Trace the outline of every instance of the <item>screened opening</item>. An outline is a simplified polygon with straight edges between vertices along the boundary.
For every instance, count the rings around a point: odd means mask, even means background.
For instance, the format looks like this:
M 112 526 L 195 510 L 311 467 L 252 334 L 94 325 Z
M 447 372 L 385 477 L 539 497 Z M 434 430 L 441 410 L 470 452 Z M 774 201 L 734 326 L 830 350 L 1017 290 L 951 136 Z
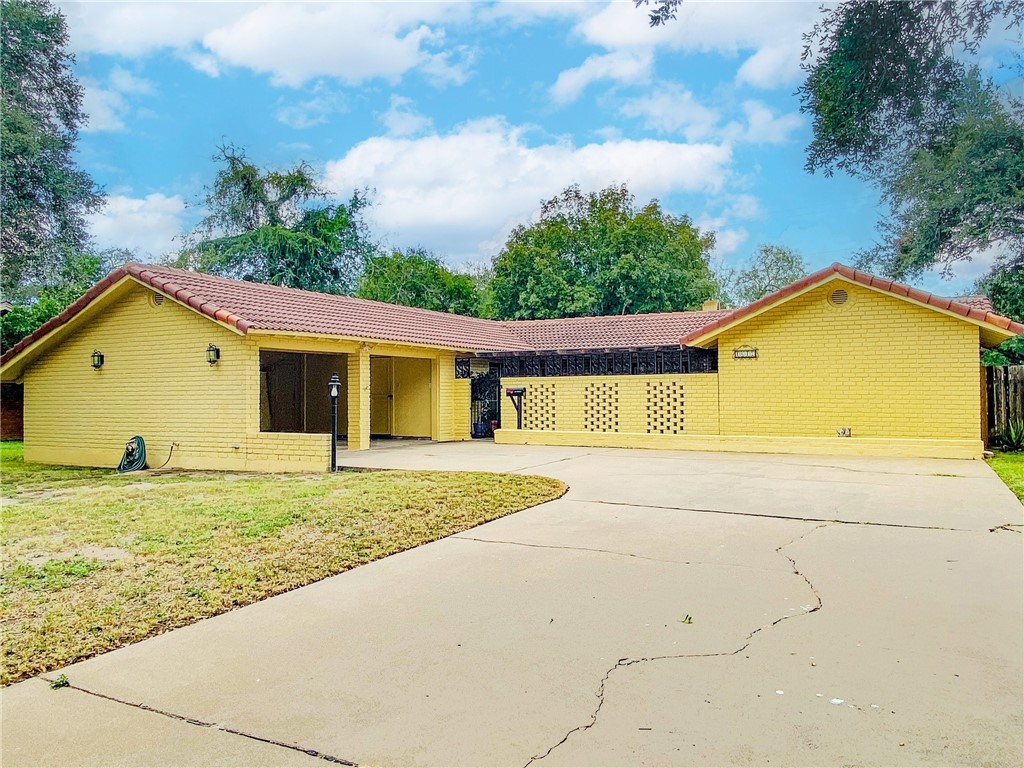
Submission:
M 260 351 L 260 429 L 264 432 L 330 433 L 330 403 L 328 395 L 328 384 L 333 373 L 338 373 L 341 383 L 341 390 L 338 400 L 338 435 L 347 433 L 347 357 L 343 354 L 336 355 L 269 351 Z

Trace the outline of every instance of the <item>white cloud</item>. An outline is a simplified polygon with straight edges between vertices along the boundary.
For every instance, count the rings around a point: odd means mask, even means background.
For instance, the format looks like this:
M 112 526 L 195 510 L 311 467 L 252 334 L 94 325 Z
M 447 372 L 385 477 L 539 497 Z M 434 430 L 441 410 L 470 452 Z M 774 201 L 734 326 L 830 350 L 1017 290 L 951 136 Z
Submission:
M 583 0 L 559 0 L 552 2 L 543 2 L 527 0 L 507 0 L 491 4 L 480 4 L 477 10 L 476 19 L 481 23 L 491 23 L 498 24 L 505 29 L 513 29 L 543 21 L 581 18 L 596 12 L 597 4 Z
M 626 101 L 620 110 L 623 115 L 642 119 L 645 128 L 667 134 L 680 133 L 689 141 L 703 140 L 715 135 L 723 141 L 759 144 L 777 144 L 786 142 L 792 133 L 803 125 L 803 120 L 799 113 L 778 114 L 763 102 L 748 99 L 742 103 L 743 120 L 733 120 L 721 128 L 722 112 L 702 104 L 687 90 L 676 84 L 666 84 L 658 87 L 648 95 Z
M 436 64 L 436 59 L 425 50 L 438 33 L 422 21 L 441 15 L 435 4 L 398 5 L 381 3 L 298 4 L 291 3 L 261 5 L 229 24 L 207 33 L 203 39 L 204 45 L 224 62 L 269 74 L 274 84 L 298 86 L 314 77 L 333 76 L 353 85 L 375 77 L 395 81 L 406 72 L 422 64 Z
M 798 112 L 777 115 L 770 107 L 759 101 L 749 100 L 742 104 L 746 124 L 731 123 L 725 128 L 724 133 L 728 139 L 756 144 L 778 144 L 786 142 L 792 133 L 802 127 L 803 119 Z
M 802 33 L 810 28 L 818 16 L 818 4 L 807 2 L 766 2 L 751 0 L 736 2 L 685 2 L 678 8 L 678 19 L 652 29 L 648 23 L 648 15 L 630 0 L 609 3 L 599 12 L 579 22 L 575 30 L 587 42 L 610 50 L 648 51 L 660 48 L 688 52 L 715 52 L 726 55 L 737 55 L 749 51 L 755 51 L 741 66 L 736 79 L 741 82 L 765 88 L 787 85 L 799 72 L 799 60 L 802 49 Z
M 119 66 L 115 66 L 111 71 L 108 77 L 111 87 L 118 92 L 125 94 L 149 94 L 153 92 L 153 85 L 150 81 L 137 77 L 127 70 Z
M 159 193 L 152 193 L 140 199 L 121 194 L 109 195 L 104 209 L 88 216 L 88 226 L 97 246 L 102 249 L 111 248 L 126 248 L 134 252 L 140 259 L 149 260 L 178 249 L 173 240 L 182 233 L 186 204 L 180 195 L 169 196 Z
M 527 143 L 524 128 L 511 125 L 500 118 L 487 118 L 464 124 L 446 135 L 433 134 L 419 138 L 373 137 L 355 146 L 342 158 L 326 165 L 325 185 L 339 194 L 364 185 L 378 189 L 370 214 L 378 231 L 402 241 L 397 245 L 422 245 L 462 261 L 495 254 L 514 225 L 531 219 L 541 203 L 575 181 L 585 189 L 598 189 L 615 182 L 625 182 L 640 201 L 679 192 L 717 193 L 726 182 L 731 155 L 729 147 L 706 143 L 690 144 L 650 140 L 616 140 L 577 146 L 566 140 L 532 146 Z
M 348 110 L 347 101 L 343 95 L 333 91 L 323 82 L 319 82 L 313 89 L 313 97 L 294 103 L 281 105 L 275 113 L 276 120 L 293 128 L 300 130 L 325 123 L 331 115 Z
M 431 119 L 413 110 L 413 103 L 411 99 L 393 94 L 390 99 L 389 109 L 380 116 L 380 121 L 384 126 L 389 136 L 398 137 L 415 135 L 431 127 L 432 123 Z
M 121 94 L 109 89 L 105 88 L 95 80 L 83 78 L 81 82 L 83 89 L 83 98 L 82 105 L 83 111 L 88 117 L 87 121 L 83 128 L 83 132 L 120 131 L 125 129 L 123 115 L 127 108 L 125 100 Z
M 144 95 L 153 93 L 153 85 L 150 81 L 137 77 L 121 67 L 115 66 L 109 73 L 105 84 L 93 79 L 85 78 L 81 81 L 83 88 L 83 110 L 88 117 L 87 122 L 83 129 L 86 132 L 121 131 L 126 128 L 125 120 L 131 113 L 132 107 L 125 95 Z
M 217 77 L 226 66 L 237 66 L 268 75 L 274 84 L 296 87 L 319 77 L 332 77 L 354 85 L 377 77 L 392 81 L 417 68 L 435 83 L 464 82 L 474 52 L 464 45 L 445 50 L 443 24 L 472 18 L 472 4 L 454 2 L 402 3 L 341 2 L 337 3 L 191 3 L 148 2 L 64 3 L 60 7 L 67 16 L 72 44 L 77 52 L 141 57 L 167 48 L 205 74 Z
M 253 5 L 242 3 L 191 3 L 186 6 L 176 2 L 60 2 L 60 8 L 67 20 L 71 44 L 77 52 L 134 57 L 144 56 L 160 49 L 186 49 L 199 42 L 204 34 L 252 10 Z
M 561 104 L 571 103 L 577 99 L 589 84 L 602 80 L 609 80 L 619 83 L 635 84 L 649 81 L 651 73 L 652 57 L 650 53 L 614 52 L 607 54 L 590 56 L 578 67 L 565 70 L 561 72 L 549 92 L 554 101 Z
M 726 206 L 724 212 L 724 216 L 728 219 L 736 219 L 747 220 L 761 218 L 764 214 L 761 208 L 758 198 L 749 194 L 742 193 L 730 196 L 726 200 Z
M 716 127 L 721 117 L 718 112 L 699 103 L 690 92 L 679 86 L 673 84 L 660 87 L 647 96 L 626 101 L 620 111 L 625 116 L 642 118 L 645 128 L 663 133 L 681 133 L 687 140 L 694 141 L 708 137 Z
M 765 90 L 792 84 L 798 80 L 801 74 L 799 53 L 791 46 L 767 46 L 759 50 L 745 61 L 738 70 L 735 81 L 740 84 L 748 84 Z
M 745 228 L 738 229 L 716 229 L 716 239 L 713 254 L 720 259 L 736 252 L 749 238 L 749 233 Z

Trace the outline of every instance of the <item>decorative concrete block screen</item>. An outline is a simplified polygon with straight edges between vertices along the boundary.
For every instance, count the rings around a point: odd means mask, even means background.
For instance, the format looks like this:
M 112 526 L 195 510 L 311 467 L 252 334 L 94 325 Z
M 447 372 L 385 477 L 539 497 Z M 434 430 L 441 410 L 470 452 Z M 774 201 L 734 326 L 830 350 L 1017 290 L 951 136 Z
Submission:
M 719 406 L 717 373 L 698 374 L 666 374 L 615 376 L 584 376 L 542 379 L 526 377 L 502 378 L 501 387 L 525 387 L 526 391 L 523 401 L 523 431 L 567 432 L 635 435 L 642 439 L 655 435 L 718 435 Z M 502 427 L 515 430 L 517 416 L 509 399 L 504 397 L 502 405 Z
M 587 431 L 600 432 L 619 432 L 619 388 L 617 382 L 600 381 L 584 385 L 584 400 L 583 404 L 585 410 L 584 427 Z
M 685 427 L 685 387 L 683 382 L 672 380 L 670 381 L 649 381 L 646 386 L 647 434 L 682 434 Z
M 539 430 L 550 431 L 555 429 L 556 404 L 557 400 L 556 394 L 557 388 L 554 382 L 535 382 L 531 388 L 530 393 L 530 403 L 524 404 L 523 413 L 523 428 L 529 430 Z M 516 424 L 514 414 L 512 414 L 511 424 Z

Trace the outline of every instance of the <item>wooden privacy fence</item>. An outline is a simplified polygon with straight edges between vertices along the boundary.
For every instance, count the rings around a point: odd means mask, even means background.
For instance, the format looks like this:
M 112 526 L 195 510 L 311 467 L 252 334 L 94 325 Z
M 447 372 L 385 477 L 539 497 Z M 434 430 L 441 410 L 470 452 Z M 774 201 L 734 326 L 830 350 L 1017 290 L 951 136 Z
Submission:
M 987 435 L 991 438 L 999 434 L 1013 421 L 1024 421 L 1024 365 L 985 368 L 986 380 Z

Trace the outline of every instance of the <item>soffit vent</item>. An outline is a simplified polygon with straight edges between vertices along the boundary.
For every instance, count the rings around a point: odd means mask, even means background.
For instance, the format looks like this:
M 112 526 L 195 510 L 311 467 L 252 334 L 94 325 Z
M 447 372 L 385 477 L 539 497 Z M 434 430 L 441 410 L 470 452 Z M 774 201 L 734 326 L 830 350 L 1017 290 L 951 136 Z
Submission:
M 834 290 L 829 297 L 829 302 L 834 306 L 842 306 L 848 301 L 849 295 L 847 291 L 843 289 Z

